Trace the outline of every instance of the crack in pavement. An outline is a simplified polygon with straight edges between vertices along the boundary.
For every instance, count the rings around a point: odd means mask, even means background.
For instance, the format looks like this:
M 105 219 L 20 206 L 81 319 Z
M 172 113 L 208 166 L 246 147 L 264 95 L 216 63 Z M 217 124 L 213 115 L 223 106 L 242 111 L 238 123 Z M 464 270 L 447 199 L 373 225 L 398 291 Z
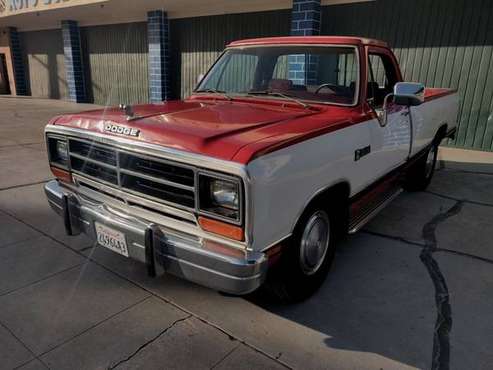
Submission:
M 432 361 L 431 370 L 437 369 L 442 370 L 449 369 L 450 365 L 450 340 L 449 336 L 452 326 L 452 312 L 449 300 L 449 294 L 446 281 L 437 262 L 433 257 L 433 253 L 439 250 L 435 232 L 439 224 L 456 215 L 461 211 L 464 201 L 457 201 L 449 210 L 444 213 L 440 213 L 435 216 L 423 227 L 422 234 L 425 241 L 425 245 L 420 254 L 420 259 L 425 266 L 433 283 L 435 290 L 435 298 L 437 313 L 437 317 L 434 331 Z
M 375 236 L 389 239 L 397 241 L 402 242 L 409 245 L 416 246 L 423 248 L 425 245 L 422 243 L 417 242 L 406 239 L 407 238 L 397 236 L 389 235 L 365 229 L 360 232 L 366 234 Z
M 10 144 L 0 145 L 0 149 L 6 148 L 17 147 L 22 147 L 34 145 L 40 144 L 44 144 L 44 142 L 42 141 L 40 142 L 22 143 Z
M 45 180 L 44 180 L 31 183 L 15 185 L 6 187 L 0 188 L 0 191 L 10 190 L 20 188 L 25 187 L 42 184 L 46 183 L 51 180 L 49 179 Z
M 112 370 L 116 368 L 122 364 L 129 361 L 130 360 L 134 357 L 142 350 L 146 347 L 154 342 L 179 323 L 187 320 L 193 316 L 190 314 L 185 317 L 176 320 L 170 325 L 161 331 L 160 333 L 143 344 L 138 348 L 131 354 L 124 359 L 121 360 L 114 365 L 110 366 L 106 369 L 111 370 Z
M 472 254 L 454 250 L 443 248 L 438 248 L 434 251 L 439 252 L 448 253 L 457 255 L 462 257 L 466 257 L 478 260 L 487 263 L 493 264 L 493 260 L 488 258 L 483 257 Z

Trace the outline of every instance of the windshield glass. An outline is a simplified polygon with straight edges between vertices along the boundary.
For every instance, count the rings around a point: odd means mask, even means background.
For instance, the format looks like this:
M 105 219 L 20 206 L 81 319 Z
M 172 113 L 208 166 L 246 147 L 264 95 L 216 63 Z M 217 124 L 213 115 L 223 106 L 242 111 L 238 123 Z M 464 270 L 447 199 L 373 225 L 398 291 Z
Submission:
M 253 47 L 228 49 L 222 56 L 197 87 L 196 92 L 207 92 L 214 91 L 228 94 L 229 96 L 237 94 L 265 94 L 273 98 L 289 97 L 309 101 L 347 105 L 352 105 L 356 103 L 359 77 L 359 66 L 356 49 L 352 47 L 320 46 L 270 46 L 268 47 Z

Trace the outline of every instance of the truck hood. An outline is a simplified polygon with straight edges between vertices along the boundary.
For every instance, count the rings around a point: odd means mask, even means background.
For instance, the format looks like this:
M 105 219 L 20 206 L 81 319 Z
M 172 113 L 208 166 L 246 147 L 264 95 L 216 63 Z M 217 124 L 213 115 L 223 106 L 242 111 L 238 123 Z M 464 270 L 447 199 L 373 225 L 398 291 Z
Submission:
M 133 139 L 161 145 L 172 148 L 215 157 L 230 161 L 243 146 L 273 134 L 263 132 L 259 129 L 297 118 L 313 115 L 314 111 L 296 107 L 292 108 L 278 105 L 256 104 L 242 102 L 218 101 L 205 101 L 189 100 L 187 101 L 172 101 L 167 103 L 138 105 L 132 107 L 134 114 L 132 119 L 128 120 L 124 111 L 116 107 L 60 116 L 53 120 L 51 124 L 81 129 L 113 136 L 123 136 L 105 131 L 105 126 L 111 124 L 139 130 L 139 135 Z

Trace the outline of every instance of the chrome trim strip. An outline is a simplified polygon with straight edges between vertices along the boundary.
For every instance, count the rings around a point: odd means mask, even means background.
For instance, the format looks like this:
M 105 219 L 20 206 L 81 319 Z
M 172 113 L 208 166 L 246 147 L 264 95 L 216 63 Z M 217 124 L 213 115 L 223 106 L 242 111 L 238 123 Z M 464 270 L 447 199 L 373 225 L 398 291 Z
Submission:
M 366 215 L 363 219 L 359 220 L 356 224 L 352 224 L 350 225 L 349 234 L 353 234 L 357 232 L 376 216 L 377 214 L 391 202 L 401 193 L 402 193 L 403 189 L 398 189 L 397 191 L 392 194 L 381 203 L 375 208 Z
M 218 276 L 225 277 L 232 280 L 241 281 L 248 281 L 258 279 L 261 277 L 262 273 L 260 272 L 254 275 L 246 277 L 242 277 L 234 276 L 215 270 L 196 264 L 168 254 L 166 254 L 165 257 L 176 262 L 190 266 L 196 269 L 208 272 Z

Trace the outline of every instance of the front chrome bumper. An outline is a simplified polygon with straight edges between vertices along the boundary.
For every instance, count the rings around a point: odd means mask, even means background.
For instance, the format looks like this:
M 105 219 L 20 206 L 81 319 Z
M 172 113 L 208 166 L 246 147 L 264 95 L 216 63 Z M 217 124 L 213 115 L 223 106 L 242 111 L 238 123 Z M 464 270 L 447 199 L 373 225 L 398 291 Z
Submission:
M 247 252 L 244 257 L 233 257 L 208 250 L 203 247 L 203 238 L 170 229 L 168 225 L 157 224 L 147 220 L 110 207 L 104 203 L 89 199 L 59 185 L 58 181 L 54 180 L 45 184 L 45 192 L 50 205 L 63 219 L 67 234 L 74 235 L 81 233 L 87 234 L 91 239 L 96 240 L 95 222 L 103 224 L 125 234 L 130 258 L 146 263 L 149 274 L 153 275 L 160 272 L 166 272 L 211 288 L 221 291 L 234 294 L 245 294 L 253 291 L 259 287 L 265 279 L 268 264 L 266 256 L 259 252 Z

